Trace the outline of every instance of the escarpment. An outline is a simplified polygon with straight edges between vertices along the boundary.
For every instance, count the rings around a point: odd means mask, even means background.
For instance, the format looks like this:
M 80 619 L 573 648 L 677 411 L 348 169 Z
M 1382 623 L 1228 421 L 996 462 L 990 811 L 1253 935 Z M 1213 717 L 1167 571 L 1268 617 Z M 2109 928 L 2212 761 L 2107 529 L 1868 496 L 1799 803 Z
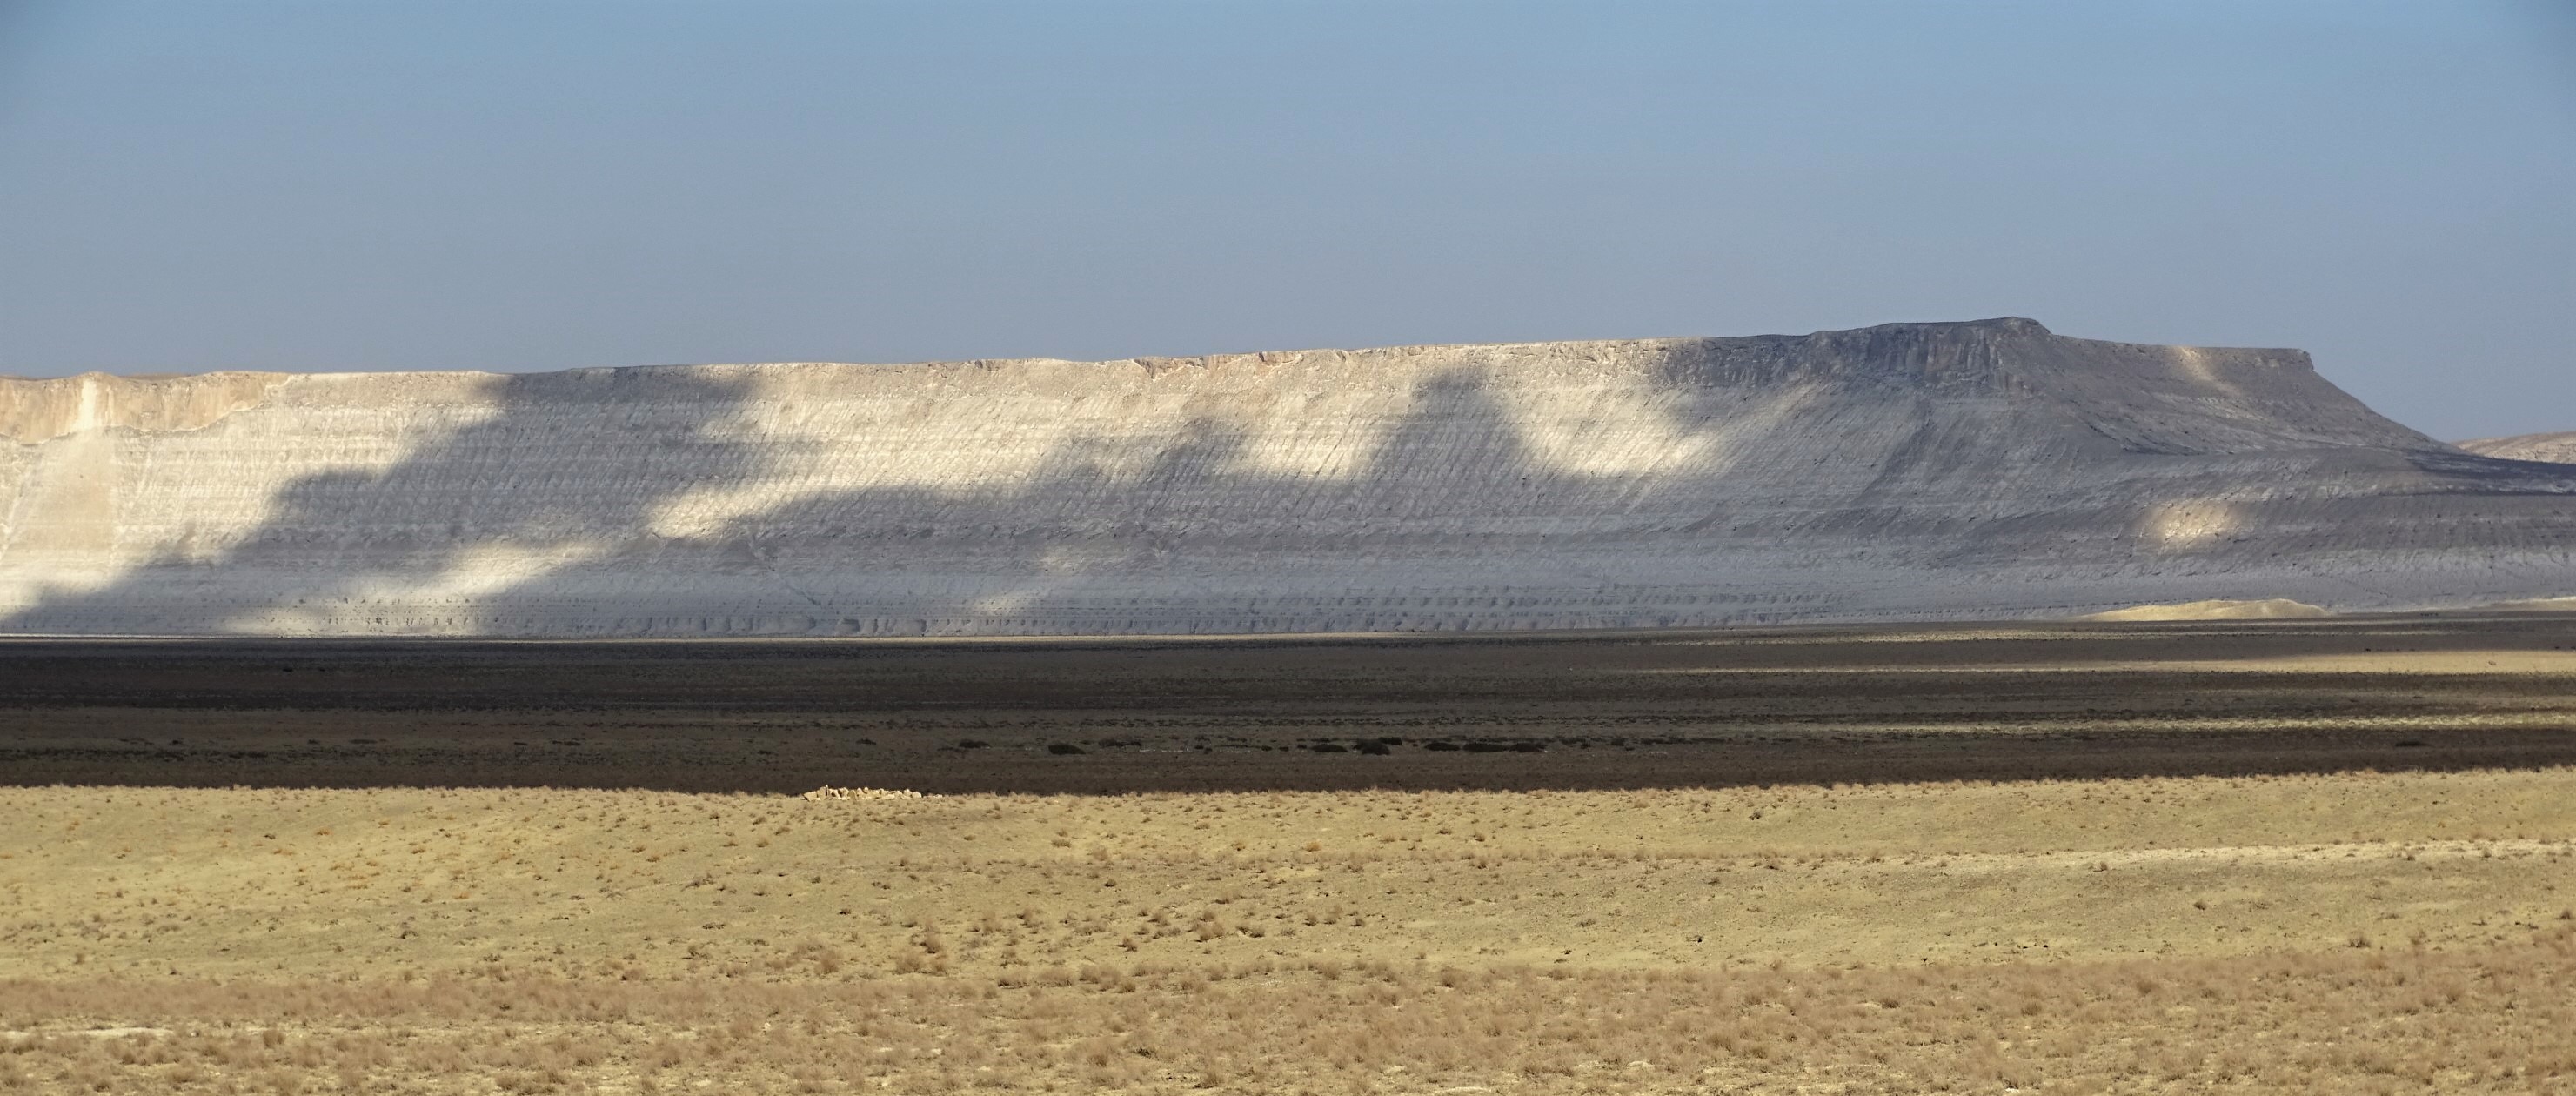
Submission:
M 2576 464 L 2576 432 L 2554 432 L 2472 440 L 2458 443 L 2459 448 L 2482 455 L 2515 460 Z
M 24 445 L 41 443 L 66 435 L 112 427 L 159 431 L 192 430 L 209 426 L 236 411 L 263 404 L 286 375 L 234 372 L 170 377 L 122 377 L 100 374 L 38 380 L 10 379 L 0 382 L 0 438 Z
M 2024 319 L 1775 336 L 1287 352 L 1176 359 L 659 367 L 536 374 L 219 375 L 0 382 L 0 627 L 13 632 L 518 635 L 1205 633 L 1687 626 L 1753 622 L 2065 615 L 2150 603 L 2282 597 L 2342 611 L 2493 602 L 2576 594 L 2576 469 L 2464 453 L 2382 418 L 2319 377 L 2300 351 L 2139 346 L 2059 337 Z

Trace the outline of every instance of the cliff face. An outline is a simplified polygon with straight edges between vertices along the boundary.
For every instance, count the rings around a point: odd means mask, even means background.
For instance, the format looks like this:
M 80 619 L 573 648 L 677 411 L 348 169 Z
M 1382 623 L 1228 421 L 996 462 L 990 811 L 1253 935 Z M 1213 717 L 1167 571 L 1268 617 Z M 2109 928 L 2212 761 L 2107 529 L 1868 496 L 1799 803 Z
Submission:
M 2023 319 L 1769 337 L 1317 351 L 1134 361 L 666 367 L 539 374 L 225 375 L 0 381 L 0 630 L 25 632 L 555 635 L 1167 633 L 1690 625 L 1802 619 L 1929 618 L 2073 613 L 2142 602 L 2277 596 L 2352 610 L 2576 594 L 2576 470 L 2470 456 L 2385 420 L 2316 376 L 2302 352 L 2140 346 L 2060 338 Z
M 2556 432 L 2473 440 L 2458 443 L 2458 447 L 2469 452 L 2503 459 L 2576 464 L 2576 432 Z

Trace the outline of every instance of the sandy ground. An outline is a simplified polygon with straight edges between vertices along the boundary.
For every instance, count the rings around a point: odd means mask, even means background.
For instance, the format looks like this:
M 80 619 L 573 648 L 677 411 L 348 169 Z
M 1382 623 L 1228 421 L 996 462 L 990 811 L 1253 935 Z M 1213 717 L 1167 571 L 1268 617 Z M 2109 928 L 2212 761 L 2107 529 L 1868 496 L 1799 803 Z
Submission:
M 1716 1082 L 1757 1091 L 1907 1091 L 2019 1081 L 2044 1091 L 2553 1090 L 2576 1076 L 2559 1034 L 2576 1016 L 2562 981 L 2576 971 L 2576 770 L 1613 792 L 1178 794 L 1096 797 L 970 795 L 887 802 L 616 791 L 24 789 L 0 793 L 1 1083 L 40 1090 L 589 1091 L 800 1090 L 1685 1091 Z
M 2576 824 L 2576 772 L 2536 772 L 1581 793 L 1342 793 L 930 798 L 902 804 L 611 792 L 26 789 L 8 793 L 7 887 L 31 921 L 9 934 L 11 974 L 245 977 L 351 973 L 468 977 L 495 963 L 674 978 L 769 962 L 815 933 L 861 962 L 889 969 L 906 951 L 902 930 L 936 922 L 967 938 L 943 955 L 954 970 L 992 977 L 1020 965 L 1128 960 L 1246 961 L 1306 952 L 1431 963 L 1505 962 L 1658 967 L 1738 964 L 1970 962 L 2045 950 L 2068 960 L 2230 954 L 2340 944 L 2355 932 L 2447 945 L 2490 942 L 2497 922 L 2545 922 L 2576 899 L 2566 860 Z M 1222 915 L 1227 934 L 1196 939 L 1200 912 Z
M 369 788 L 334 751 L 249 760 L 339 775 L 309 787 L 181 787 L 165 781 L 0 788 L 0 1091 L 267 1092 L 1193 1091 L 1276 1092 L 2566 1091 L 2576 1086 L 2576 767 L 2498 763 L 2466 746 L 2394 746 L 2391 734 L 2547 744 L 2566 735 L 2560 632 L 2470 622 L 2338 622 L 2035 631 L 1707 634 L 1636 643 L 1255 645 L 1043 646 L 903 649 L 848 676 L 734 647 L 677 649 L 660 678 L 591 647 L 513 666 L 480 647 L 410 658 L 343 650 L 12 649 L 59 672 L 6 678 L 21 717 L 110 718 L 81 675 L 140 665 L 127 714 L 245 749 L 259 719 L 344 720 L 352 737 L 449 734 L 473 719 L 524 730 L 627 697 L 565 739 L 642 743 L 737 774 L 715 718 L 670 703 L 726 666 L 745 689 L 801 681 L 759 718 L 922 719 L 936 742 L 982 720 L 986 747 L 921 746 L 962 793 L 823 801 L 767 791 L 530 786 L 574 747 L 521 760 L 473 735 Z M 1709 719 L 1711 740 L 1779 725 L 1762 755 L 1571 729 L 1580 704 L 1636 720 Z M 1880 766 L 1867 780 L 1647 780 L 1633 774 L 1752 757 L 1842 773 L 1855 753 Z M 2053 750 L 2181 774 L 1948 779 L 1953 766 L 2024 767 Z M 1146 722 L 1137 737 L 1235 734 L 1249 746 L 1205 753 L 1104 745 L 1059 755 L 1117 717 Z M 1515 752 L 1538 721 L 1508 722 L 1511 670 L 1557 695 L 1541 753 Z M 778 784 L 888 785 L 890 767 L 812 762 L 779 760 Z M 1383 754 L 1314 752 L 1362 733 L 1322 714 L 1353 709 L 1413 731 Z M 1467 788 L 1335 788 L 1330 767 L 1370 763 Z M 1261 704 L 1265 666 L 1343 684 L 1324 699 Z M 1137 791 L 1193 757 L 1203 785 L 1277 773 L 1268 789 Z M 2085 737 L 2080 701 L 2117 726 L 2166 726 L 2148 751 Z M 442 672 L 453 686 L 433 728 L 386 731 Z M 2340 738 L 2439 763 L 2381 772 L 2328 748 Z M 1109 796 L 1034 785 L 1049 772 L 1131 785 Z M 1863 716 L 1919 729 L 1861 737 L 1837 726 Z M 285 690 L 282 664 L 334 683 Z M 2011 659 L 2034 642 L 2077 665 Z M 524 705 L 551 675 L 562 706 Z M 1506 748 L 1469 753 L 1470 725 Z

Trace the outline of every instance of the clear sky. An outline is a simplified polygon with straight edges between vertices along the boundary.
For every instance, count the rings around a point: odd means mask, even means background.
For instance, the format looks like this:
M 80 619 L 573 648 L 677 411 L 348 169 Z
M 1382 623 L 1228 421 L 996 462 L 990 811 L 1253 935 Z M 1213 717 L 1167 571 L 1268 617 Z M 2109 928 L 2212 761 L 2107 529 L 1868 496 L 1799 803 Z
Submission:
M 2306 347 L 2327 376 L 2399 420 L 2448 438 L 2576 428 L 2576 3 L 2538 0 L 1933 3 L 1027 3 L 59 2 L 0 0 L 0 372 L 550 368 L 709 361 L 1098 357 L 1379 344 L 1797 332 L 1901 320 L 2031 316 L 2064 334 L 2137 341 Z

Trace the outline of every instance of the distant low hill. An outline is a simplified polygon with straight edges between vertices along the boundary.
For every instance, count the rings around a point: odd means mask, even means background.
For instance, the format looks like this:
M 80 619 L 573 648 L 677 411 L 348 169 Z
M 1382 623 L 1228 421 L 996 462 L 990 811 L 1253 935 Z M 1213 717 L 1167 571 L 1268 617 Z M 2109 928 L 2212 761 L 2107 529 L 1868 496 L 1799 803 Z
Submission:
M 2469 452 L 2506 459 L 2560 463 L 2576 463 L 2576 431 L 2531 434 L 2458 442 L 2458 447 Z
M 2317 375 L 2304 352 L 2135 345 L 2059 337 L 2028 319 L 2000 319 L 1775 336 L 1302 351 L 1170 359 L 650 367 L 537 374 L 227 374 L 0 381 L 0 630 L 83 633 L 602 635 L 1211 633 L 1684 626 L 1758 622 L 2072 615 L 2144 604 L 2284 598 L 2341 612 L 2576 595 L 2576 470 L 2465 453 L 2381 417 Z

